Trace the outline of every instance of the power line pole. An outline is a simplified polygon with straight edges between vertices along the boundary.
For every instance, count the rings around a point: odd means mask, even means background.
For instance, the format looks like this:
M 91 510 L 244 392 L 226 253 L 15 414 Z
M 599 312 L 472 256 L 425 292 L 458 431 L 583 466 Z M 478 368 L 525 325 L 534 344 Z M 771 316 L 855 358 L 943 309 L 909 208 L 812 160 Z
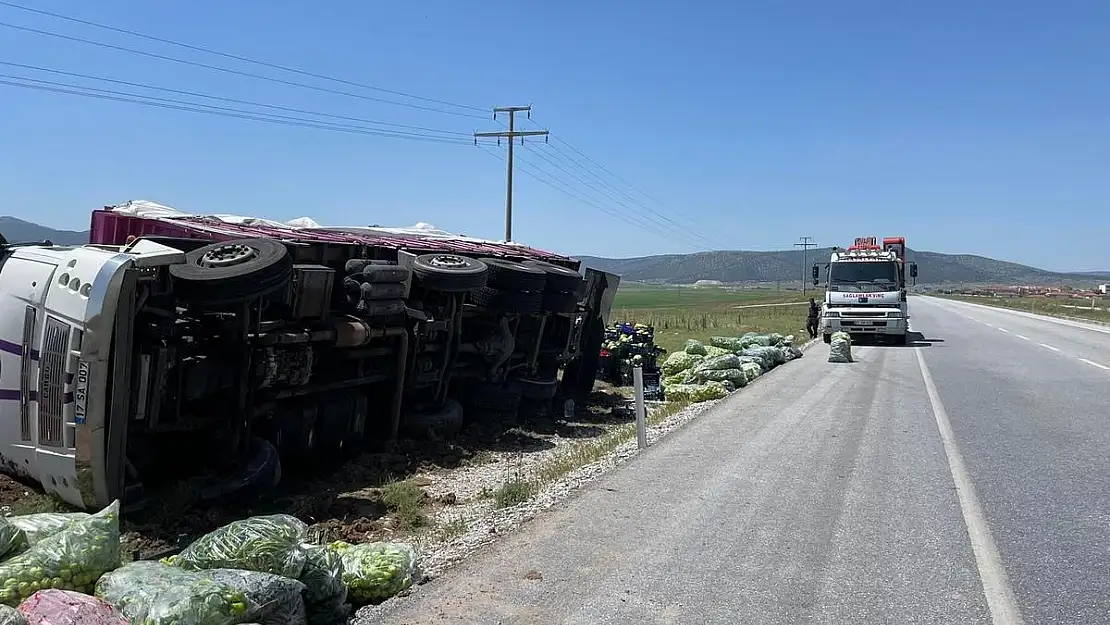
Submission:
M 796 247 L 801 247 L 803 250 L 803 263 L 802 286 L 802 295 L 805 296 L 807 279 L 806 270 L 808 263 L 808 249 L 812 247 L 816 247 L 816 243 L 811 242 L 813 237 L 804 236 L 806 237 L 799 237 L 802 242 L 793 244 Z
M 497 132 L 474 132 L 475 146 L 479 138 L 497 138 L 500 146 L 500 138 L 508 138 L 506 209 L 505 236 L 506 241 L 512 241 L 513 160 L 514 156 L 514 139 L 520 136 L 522 146 L 525 136 L 544 136 L 546 141 L 548 130 L 530 131 L 515 131 L 515 113 L 520 112 L 526 112 L 530 120 L 530 106 L 519 106 L 497 107 L 493 109 L 495 121 L 498 113 L 508 113 L 508 130 Z

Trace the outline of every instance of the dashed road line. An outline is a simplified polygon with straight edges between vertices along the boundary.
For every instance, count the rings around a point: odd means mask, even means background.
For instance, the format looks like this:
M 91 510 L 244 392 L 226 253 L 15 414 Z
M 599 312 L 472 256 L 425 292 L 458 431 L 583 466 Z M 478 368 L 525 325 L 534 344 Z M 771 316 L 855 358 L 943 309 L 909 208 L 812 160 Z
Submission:
M 957 499 L 966 525 L 974 558 L 976 562 L 986 601 L 993 625 L 1023 625 L 1023 619 L 1007 574 L 969 473 L 965 465 L 950 422 L 920 348 L 914 349 L 927 394 L 938 428 L 956 490 Z
M 1079 358 L 1079 360 L 1085 363 L 1099 368 L 1105 370 L 1110 370 L 1110 366 L 1104 365 L 1100 363 L 1084 358 Z
M 1005 333 L 1010 333 L 1010 331 L 1008 329 L 999 327 L 998 330 Z
M 1028 340 L 1031 340 L 1027 337 L 1023 335 L 1019 334 L 1015 334 L 1016 337 L 1022 340 L 1030 341 Z
M 1043 343 L 1039 343 L 1040 346 L 1044 348 L 1048 349 L 1052 351 L 1058 352 L 1062 351 L 1058 348 L 1054 347 L 1054 346 Z

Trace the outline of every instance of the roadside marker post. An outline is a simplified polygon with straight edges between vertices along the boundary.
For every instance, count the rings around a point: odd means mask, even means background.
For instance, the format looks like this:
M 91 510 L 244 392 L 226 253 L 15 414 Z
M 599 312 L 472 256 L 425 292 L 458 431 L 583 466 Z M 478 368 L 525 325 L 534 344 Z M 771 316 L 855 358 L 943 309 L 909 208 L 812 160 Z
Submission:
M 635 395 L 635 408 L 637 440 L 639 450 L 647 447 L 646 428 L 646 410 L 644 396 L 642 367 L 637 365 L 633 367 L 633 376 Z

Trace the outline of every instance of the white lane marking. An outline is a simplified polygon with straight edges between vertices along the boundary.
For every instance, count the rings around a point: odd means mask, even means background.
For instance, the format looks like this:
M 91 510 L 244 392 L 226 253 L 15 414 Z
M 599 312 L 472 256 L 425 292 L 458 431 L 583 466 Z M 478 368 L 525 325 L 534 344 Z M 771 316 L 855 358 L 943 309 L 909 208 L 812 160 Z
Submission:
M 1015 334 L 1016 337 L 1022 340 L 1030 341 L 1028 340 L 1031 340 L 1027 337 L 1023 335 L 1019 334 Z
M 1039 343 L 1040 346 L 1050 350 L 1053 351 L 1058 352 L 1061 350 L 1053 346 L 1043 343 Z
M 922 348 L 918 347 L 915 352 L 926 390 L 939 431 L 963 516 L 983 587 L 993 625 L 1023 625 L 1024 621 L 1017 605 L 1016 598 L 976 493 L 970 476 L 965 466 L 947 415 L 922 354 Z
M 1008 329 L 999 327 L 998 330 L 1005 333 L 1010 333 L 1010 331 Z
M 1085 363 L 1099 368 L 1105 370 L 1110 370 L 1110 366 L 1104 365 L 1094 361 L 1083 358 L 1079 358 L 1079 360 Z
M 982 322 L 988 327 L 992 327 L 990 328 L 996 327 L 991 324 L 986 322 Z

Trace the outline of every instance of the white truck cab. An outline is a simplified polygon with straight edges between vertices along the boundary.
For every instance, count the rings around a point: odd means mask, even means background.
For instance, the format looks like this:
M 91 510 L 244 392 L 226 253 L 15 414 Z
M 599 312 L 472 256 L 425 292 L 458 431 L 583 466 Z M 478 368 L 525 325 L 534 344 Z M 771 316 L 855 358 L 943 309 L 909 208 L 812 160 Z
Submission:
M 129 246 L 66 246 L 39 244 L 0 245 L 0 461 L 5 471 L 33 480 L 72 505 L 84 508 L 87 503 L 109 499 L 109 477 L 101 470 L 108 465 L 98 457 L 106 451 L 106 412 L 110 407 L 101 402 L 88 402 L 88 396 L 103 397 L 110 378 L 111 355 L 118 310 L 126 283 L 144 272 L 157 271 L 156 267 L 185 262 L 184 252 L 142 238 Z
M 822 311 L 820 330 L 826 343 L 830 342 L 832 333 L 845 331 L 854 337 L 868 335 L 885 337 L 903 345 L 909 344 L 909 318 L 906 286 L 905 239 L 900 237 L 884 239 L 882 247 L 878 245 L 875 237 L 857 238 L 854 245 L 846 249 L 834 248 L 826 268 L 826 293 Z M 815 285 L 820 283 L 820 268 L 814 264 L 812 277 Z M 917 268 L 915 263 L 909 263 L 910 277 L 916 282 Z

